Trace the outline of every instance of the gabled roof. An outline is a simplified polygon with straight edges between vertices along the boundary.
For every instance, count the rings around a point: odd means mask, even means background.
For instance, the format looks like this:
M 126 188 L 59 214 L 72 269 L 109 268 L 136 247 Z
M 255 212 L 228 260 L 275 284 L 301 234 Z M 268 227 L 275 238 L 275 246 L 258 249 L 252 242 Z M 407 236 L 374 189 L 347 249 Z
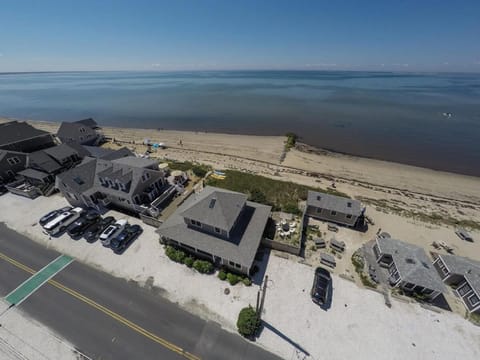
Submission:
M 153 168 L 151 167 L 158 169 L 158 163 L 156 160 L 152 159 L 143 158 L 132 156 L 125 156 L 127 157 L 122 157 L 111 161 L 114 163 L 124 165 L 141 168 Z
M 130 156 L 135 156 L 134 153 L 127 148 L 123 147 L 117 150 L 112 150 L 107 153 L 106 154 L 101 156 L 102 159 L 109 160 L 114 160 Z
M 59 170 L 63 167 L 51 157 L 43 150 L 41 150 L 28 154 L 28 167 L 32 167 L 34 163 L 38 167 L 39 167 L 43 170 L 48 173 L 52 173 Z
M 44 172 L 33 169 L 27 168 L 27 169 L 20 171 L 18 174 L 23 176 L 29 178 L 40 180 L 43 180 L 49 177 L 50 175 Z
M 198 196 L 195 202 L 190 205 L 189 207 L 182 211 L 181 215 L 185 218 L 196 220 L 204 224 L 223 229 L 229 231 L 235 223 L 247 200 L 247 195 L 240 193 L 225 191 L 213 187 L 207 186 Z
M 91 118 L 86 118 L 88 119 L 84 119 L 76 121 L 74 122 L 77 123 L 82 124 L 89 127 L 94 129 L 97 128 L 98 128 L 98 123 L 97 125 L 96 121 Z
M 99 136 L 95 130 L 95 127 L 91 127 L 80 122 L 62 122 L 57 132 L 57 137 L 64 143 L 68 143 L 73 141 L 82 144 L 93 144 L 98 140 Z
M 441 280 L 431 261 L 428 257 L 424 249 L 415 245 L 402 241 L 390 238 L 381 237 L 377 237 L 376 241 L 382 254 L 389 254 L 392 258 L 399 273 L 403 281 L 411 283 L 433 290 L 441 292 L 445 292 L 445 286 Z
M 79 155 L 77 151 L 68 145 L 66 144 L 61 144 L 42 150 L 46 153 L 51 157 L 60 162 L 69 157 L 75 156 Z
M 38 137 L 42 137 L 50 134 L 48 132 L 34 128 L 34 127 L 24 122 L 11 121 L 11 122 L 4 123 L 0 124 L 0 146 L 2 146 Z
M 463 275 L 474 289 L 477 294 L 480 294 L 480 262 L 468 258 L 452 255 L 444 255 L 440 254 L 438 255 L 449 271 L 453 274 Z
M 313 191 L 308 191 L 307 205 L 332 211 L 336 211 L 340 213 L 349 214 L 360 216 L 362 212 L 362 207 L 360 201 L 330 194 Z
M 15 151 L 7 150 L 0 149 L 0 162 L 5 156 L 10 155 L 10 156 L 17 155 L 21 155 L 25 156 L 28 154 L 24 153 Z
M 57 175 L 57 181 L 60 181 L 64 183 L 71 189 L 72 189 L 78 193 L 81 193 L 85 191 L 90 189 L 93 185 L 95 176 L 96 164 L 97 160 L 93 158 L 87 157 L 80 164 L 66 172 Z

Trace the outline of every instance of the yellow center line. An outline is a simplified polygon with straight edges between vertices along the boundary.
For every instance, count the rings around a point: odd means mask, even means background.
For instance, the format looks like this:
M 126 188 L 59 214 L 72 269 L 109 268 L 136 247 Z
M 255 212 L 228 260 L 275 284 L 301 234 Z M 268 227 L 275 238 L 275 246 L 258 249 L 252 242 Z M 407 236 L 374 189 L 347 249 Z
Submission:
M 70 288 L 69 288 L 54 280 L 49 280 L 48 283 L 49 284 L 64 292 L 89 305 L 128 327 L 138 333 L 174 352 L 184 357 L 189 360 L 201 360 L 198 356 L 192 354 L 186 351 L 174 344 L 154 334 L 107 308 L 101 305 L 89 298 Z M 25 265 L 15 260 L 0 252 L 0 258 L 21 269 L 31 274 L 37 273 L 36 271 Z

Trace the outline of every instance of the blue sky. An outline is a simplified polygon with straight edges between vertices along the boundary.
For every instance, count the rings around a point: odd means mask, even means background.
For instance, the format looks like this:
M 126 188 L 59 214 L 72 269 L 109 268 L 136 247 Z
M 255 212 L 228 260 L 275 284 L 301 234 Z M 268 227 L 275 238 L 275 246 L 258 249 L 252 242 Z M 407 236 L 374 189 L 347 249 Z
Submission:
M 255 0 L 172 0 L 168 1 L 126 0 L 58 0 L 2 0 L 0 10 L 0 71 L 129 70 L 261 69 L 306 69 L 429 71 L 453 71 L 480 72 L 480 0 L 337 0 L 333 1 L 313 0 Z

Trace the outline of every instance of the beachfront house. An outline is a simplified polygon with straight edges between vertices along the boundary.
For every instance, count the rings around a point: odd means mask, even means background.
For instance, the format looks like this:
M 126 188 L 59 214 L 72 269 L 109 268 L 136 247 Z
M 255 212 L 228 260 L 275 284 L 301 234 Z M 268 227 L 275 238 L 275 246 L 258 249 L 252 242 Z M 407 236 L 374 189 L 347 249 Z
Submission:
M 17 173 L 27 168 L 27 157 L 28 153 L 55 146 L 54 137 L 46 131 L 39 130 L 24 122 L 13 121 L 0 124 L 0 186 L 5 185 L 15 180 Z
M 0 124 L 0 149 L 18 152 L 28 153 L 54 146 L 55 142 L 53 135 L 45 131 L 37 129 L 30 125 L 24 122 L 12 121 Z
M 70 170 L 61 174 L 56 177 L 56 186 L 72 206 L 89 207 L 95 208 L 101 211 L 106 208 L 114 208 L 128 213 L 139 214 L 152 213 L 151 203 L 155 203 L 158 208 L 163 200 L 167 200 L 165 194 L 174 195 L 172 188 L 166 181 L 166 173 L 158 168 L 158 163 L 154 160 L 127 156 L 112 160 L 101 158 L 86 157 L 81 164 Z
M 464 304 L 469 313 L 480 313 L 480 262 L 468 258 L 451 255 L 443 255 L 439 254 L 433 264 L 445 284 L 452 286 L 457 294 Z
M 239 273 L 250 274 L 252 269 L 254 260 L 268 219 L 270 215 L 271 207 L 253 202 L 247 201 L 247 195 L 218 188 L 207 186 L 201 192 L 193 194 L 160 226 L 158 230 L 162 243 L 181 248 L 196 256 L 211 261 L 216 265 L 225 267 Z
M 41 195 L 47 196 L 55 192 L 54 183 L 56 175 L 76 165 L 80 160 L 80 156 L 76 150 L 64 144 L 63 144 L 26 154 L 26 164 L 24 169 L 17 172 L 16 178 L 8 183 L 7 188 L 10 192 L 31 198 L 34 198 Z
M 62 122 L 57 132 L 57 136 L 62 143 L 70 143 L 74 142 L 83 145 L 97 146 L 102 142 L 104 138 L 97 123 L 93 119 L 89 118 L 90 119 L 86 119 L 73 122 Z
M 388 269 L 389 279 L 388 277 L 389 284 L 393 287 L 402 289 L 407 294 L 420 296 L 431 301 L 441 294 L 445 291 L 445 287 L 438 274 L 433 266 L 424 249 L 415 245 L 402 241 L 390 238 L 389 236 L 378 236 L 375 240 L 373 248 L 377 263 L 381 266 Z
M 305 214 L 310 217 L 347 226 L 352 227 L 356 227 L 361 221 L 363 224 L 363 219 L 365 210 L 360 201 L 339 196 L 313 191 L 308 191 L 307 205 Z

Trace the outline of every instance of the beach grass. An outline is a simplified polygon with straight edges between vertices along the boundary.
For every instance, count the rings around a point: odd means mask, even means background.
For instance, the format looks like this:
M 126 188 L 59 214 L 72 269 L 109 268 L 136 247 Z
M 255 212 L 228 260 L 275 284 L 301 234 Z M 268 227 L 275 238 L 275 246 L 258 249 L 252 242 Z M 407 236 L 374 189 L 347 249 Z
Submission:
M 282 211 L 299 215 L 302 213 L 299 207 L 299 201 L 306 201 L 308 190 L 312 190 L 327 193 L 348 197 L 349 196 L 333 189 L 325 189 L 315 188 L 290 182 L 277 180 L 258 175 L 232 170 L 225 170 L 226 178 L 222 180 L 211 178 L 206 179 L 206 185 L 218 187 L 230 190 L 244 193 L 249 195 L 249 200 L 272 206 L 273 211 Z

